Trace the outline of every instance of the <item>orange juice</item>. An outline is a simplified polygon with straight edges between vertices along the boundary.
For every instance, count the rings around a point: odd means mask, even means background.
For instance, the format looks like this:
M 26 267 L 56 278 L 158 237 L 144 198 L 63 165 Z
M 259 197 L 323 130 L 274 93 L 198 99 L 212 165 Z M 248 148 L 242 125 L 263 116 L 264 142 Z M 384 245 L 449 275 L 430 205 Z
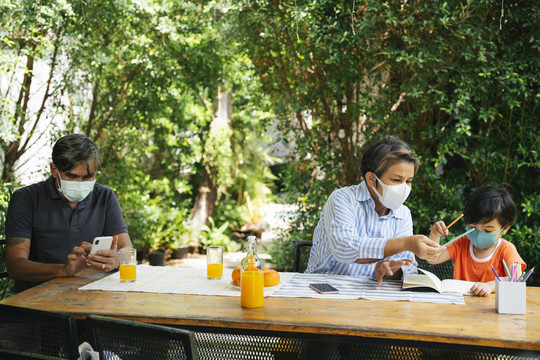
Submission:
M 263 291 L 264 285 L 264 277 L 262 272 L 257 270 L 253 271 L 246 271 L 242 272 L 241 277 L 241 306 L 248 308 L 258 308 L 263 306 L 264 302 L 264 295 Z
M 132 264 L 124 264 L 120 266 L 120 279 L 123 281 L 134 281 L 136 278 L 136 265 Z
M 208 264 L 207 267 L 207 278 L 211 278 L 213 279 L 217 278 L 221 278 L 223 274 L 223 264 L 216 263 L 214 264 Z

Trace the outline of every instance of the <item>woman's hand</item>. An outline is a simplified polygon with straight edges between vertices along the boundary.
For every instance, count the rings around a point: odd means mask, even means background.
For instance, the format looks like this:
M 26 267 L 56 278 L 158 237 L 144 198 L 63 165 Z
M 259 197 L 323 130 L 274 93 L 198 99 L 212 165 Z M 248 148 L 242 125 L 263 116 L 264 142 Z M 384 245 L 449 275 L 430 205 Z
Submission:
M 406 249 L 412 252 L 420 258 L 428 261 L 428 262 L 437 260 L 445 248 L 423 235 L 413 235 L 406 238 Z
M 411 260 L 387 260 L 378 262 L 375 268 L 375 276 L 377 279 L 377 284 L 378 286 L 382 285 L 384 277 L 391 278 L 396 275 L 400 275 L 395 272 L 401 269 L 401 266 L 407 266 L 412 264 L 414 262 Z

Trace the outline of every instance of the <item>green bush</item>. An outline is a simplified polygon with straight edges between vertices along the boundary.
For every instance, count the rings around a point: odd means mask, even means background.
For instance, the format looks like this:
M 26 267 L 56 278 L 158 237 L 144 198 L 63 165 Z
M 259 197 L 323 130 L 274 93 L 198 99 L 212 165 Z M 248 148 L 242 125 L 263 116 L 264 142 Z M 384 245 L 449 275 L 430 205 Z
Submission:
M 235 32 L 249 52 L 265 89 L 272 97 L 276 111 L 284 116 L 295 115 L 280 124 L 284 140 L 293 145 L 290 175 L 285 187 L 297 202 L 317 217 L 297 220 L 299 225 L 282 242 L 307 237 L 315 225 L 322 206 L 333 189 L 360 182 L 360 156 L 367 145 L 387 135 L 395 135 L 412 145 L 421 159 L 422 165 L 413 182 L 413 191 L 407 203 L 413 214 L 414 232 L 427 234 L 436 220 L 450 221 L 461 212 L 463 197 L 473 189 L 483 185 L 511 184 L 515 202 L 521 210 L 517 223 L 507 235 L 531 268 L 540 262 L 538 221 L 540 162 L 539 142 L 540 80 L 537 75 L 540 64 L 540 28 L 538 24 L 538 3 L 531 0 L 496 3 L 489 1 L 419 1 L 413 2 L 368 0 L 360 2 L 344 2 L 333 0 L 288 2 L 276 5 L 254 0 L 248 6 L 240 6 L 229 14 L 234 18 Z M 272 254 L 275 264 L 292 263 L 290 247 L 280 244 Z M 532 285 L 540 285 L 538 272 L 528 281 Z
M 5 233 L 5 219 L 9 203 L 9 200 L 14 189 L 13 183 L 4 183 L 0 188 L 0 237 L 4 239 Z M 14 292 L 14 281 L 9 278 L 0 279 L 0 299 L 2 299 L 12 295 Z
M 209 246 L 222 246 L 224 251 L 236 251 L 240 249 L 240 244 L 232 240 L 231 239 L 229 224 L 230 223 L 226 221 L 218 226 L 214 221 L 212 217 L 209 217 L 209 226 L 204 225 L 201 229 L 199 237 L 204 250 Z

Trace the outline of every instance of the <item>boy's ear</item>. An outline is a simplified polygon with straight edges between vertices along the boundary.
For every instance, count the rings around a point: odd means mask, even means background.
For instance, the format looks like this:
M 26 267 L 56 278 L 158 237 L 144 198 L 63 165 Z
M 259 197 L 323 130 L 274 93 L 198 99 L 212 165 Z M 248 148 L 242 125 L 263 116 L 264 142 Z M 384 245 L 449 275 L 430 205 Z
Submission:
M 508 230 L 509 230 L 511 226 L 509 225 L 505 227 L 504 227 L 502 232 L 500 233 L 505 234 L 506 234 Z

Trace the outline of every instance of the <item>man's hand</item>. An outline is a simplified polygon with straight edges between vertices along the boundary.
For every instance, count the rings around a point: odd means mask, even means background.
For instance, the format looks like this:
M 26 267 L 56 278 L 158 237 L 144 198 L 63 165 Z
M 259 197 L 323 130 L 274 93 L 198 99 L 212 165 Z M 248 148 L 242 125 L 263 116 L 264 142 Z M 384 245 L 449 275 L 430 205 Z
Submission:
M 86 254 L 90 248 L 90 244 L 83 242 L 79 246 L 75 246 L 70 254 L 67 255 L 67 262 L 60 270 L 58 276 L 61 277 L 69 277 L 74 275 L 80 271 L 86 268 Z
M 390 277 L 394 276 L 395 272 L 401 268 L 401 266 L 410 265 L 414 262 L 411 260 L 388 260 L 384 261 L 381 261 L 376 265 L 375 270 L 375 276 L 377 279 L 377 284 L 378 286 L 382 285 L 384 276 Z
M 433 226 L 430 233 L 429 238 L 435 242 L 440 244 L 440 237 L 444 235 L 448 235 L 448 231 L 444 222 L 442 221 L 437 221 Z
M 118 268 L 119 266 L 118 243 L 118 236 L 113 236 L 113 239 L 110 250 L 101 250 L 94 254 L 89 254 L 86 260 L 87 264 L 91 265 L 94 269 L 107 272 Z
M 444 248 L 435 242 L 423 235 L 413 235 L 406 238 L 406 249 L 416 254 L 420 258 L 429 261 L 434 261 L 438 258 L 440 253 L 443 252 Z

